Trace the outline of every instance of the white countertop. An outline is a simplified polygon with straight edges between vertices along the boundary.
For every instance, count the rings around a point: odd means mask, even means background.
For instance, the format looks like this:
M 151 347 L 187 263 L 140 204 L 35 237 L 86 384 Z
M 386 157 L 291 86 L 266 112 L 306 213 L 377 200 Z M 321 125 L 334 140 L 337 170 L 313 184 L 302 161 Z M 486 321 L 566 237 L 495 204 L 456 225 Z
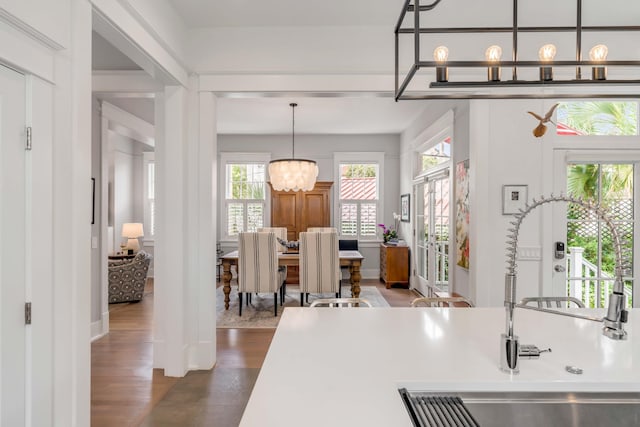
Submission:
M 534 344 L 542 349 L 551 347 L 553 351 L 533 360 L 520 359 L 520 374 L 510 375 L 499 370 L 499 341 L 505 327 L 505 312 L 503 308 L 372 308 L 350 309 L 322 308 L 286 308 L 242 418 L 241 426 L 412 426 L 397 389 L 445 391 L 499 390 L 564 391 L 640 391 L 640 336 L 634 336 L 634 331 L 640 331 L 640 309 L 630 309 L 627 341 L 614 341 L 602 335 L 600 323 L 520 309 L 515 311 L 514 330 L 521 344 Z M 573 375 L 564 370 L 568 364 L 584 369 L 583 375 Z M 604 310 L 575 310 L 601 316 Z

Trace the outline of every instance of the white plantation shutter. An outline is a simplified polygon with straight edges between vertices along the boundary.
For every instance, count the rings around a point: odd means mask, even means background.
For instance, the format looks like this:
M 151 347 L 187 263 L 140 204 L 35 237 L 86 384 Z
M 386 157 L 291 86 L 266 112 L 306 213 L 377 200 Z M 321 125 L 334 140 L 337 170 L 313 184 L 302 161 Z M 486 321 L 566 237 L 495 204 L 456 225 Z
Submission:
M 339 198 L 340 228 L 340 234 L 344 236 L 352 236 L 359 239 L 376 239 L 378 219 L 379 189 L 379 165 L 375 163 L 340 163 L 339 168 L 340 178 Z

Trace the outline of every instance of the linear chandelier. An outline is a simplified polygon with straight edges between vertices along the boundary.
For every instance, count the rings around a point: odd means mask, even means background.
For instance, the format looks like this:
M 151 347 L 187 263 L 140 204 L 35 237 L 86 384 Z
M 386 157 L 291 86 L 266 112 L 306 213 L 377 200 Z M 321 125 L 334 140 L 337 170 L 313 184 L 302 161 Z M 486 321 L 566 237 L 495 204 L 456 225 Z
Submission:
M 271 161 L 268 168 L 269 172 L 270 182 L 273 188 L 278 191 L 309 191 L 314 188 L 318 172 L 318 168 L 316 162 L 312 160 L 300 159 L 295 159 L 295 108 L 299 104 L 295 103 L 290 103 L 292 110 L 292 157 L 289 159 L 281 159 Z
M 640 91 L 637 87 L 634 94 L 620 89 L 612 90 L 613 86 L 636 85 L 640 88 L 640 79 L 607 79 L 607 67 L 640 67 L 640 60 L 607 60 L 608 49 L 605 44 L 597 43 L 590 48 L 587 60 L 583 59 L 583 33 L 635 33 L 636 38 L 640 31 L 640 26 L 582 26 L 582 0 L 576 0 L 576 26 L 545 26 L 527 27 L 518 25 L 518 0 L 512 0 L 512 25 L 503 27 L 439 27 L 429 28 L 421 26 L 421 14 L 434 10 L 441 0 L 435 0 L 427 5 L 421 5 L 421 0 L 405 0 L 395 28 L 395 101 L 409 99 L 533 98 L 597 98 L 610 97 L 635 98 L 640 97 Z M 502 47 L 495 43 L 487 43 L 484 60 L 449 60 L 449 48 L 441 43 L 433 50 L 433 61 L 422 61 L 421 50 L 423 39 L 430 36 L 442 41 L 442 35 L 467 35 L 474 38 L 474 43 L 483 34 L 494 38 L 500 33 L 511 37 L 511 60 L 502 60 Z M 557 49 L 553 43 L 546 43 L 539 47 L 537 59 L 519 59 L 519 36 L 524 33 L 536 33 L 543 34 L 550 38 L 559 33 L 568 33 L 575 37 L 575 60 L 555 60 Z M 400 38 L 408 35 L 413 41 L 413 60 L 404 78 L 400 82 Z M 469 74 L 485 68 L 487 72 L 487 80 L 464 80 L 464 74 L 460 80 L 449 79 L 449 69 L 459 69 Z M 575 67 L 575 76 L 568 79 L 558 79 L 554 74 L 554 68 Z M 519 70 L 538 68 L 539 78 L 526 80 L 519 78 Z M 413 82 L 413 93 L 406 90 L 421 70 L 425 70 L 429 73 L 424 85 Z M 525 87 L 542 87 L 555 89 L 536 93 L 521 89 Z M 511 68 L 511 79 L 506 80 L 501 77 L 504 68 Z M 412 26 L 403 26 L 406 16 L 413 13 Z M 583 75 L 583 67 L 591 68 L 591 75 Z M 599 89 L 591 92 L 585 90 L 590 84 Z M 577 88 L 582 88 L 578 91 L 569 88 Z M 498 86 L 505 89 L 495 90 Z M 606 85 L 609 89 L 601 89 Z

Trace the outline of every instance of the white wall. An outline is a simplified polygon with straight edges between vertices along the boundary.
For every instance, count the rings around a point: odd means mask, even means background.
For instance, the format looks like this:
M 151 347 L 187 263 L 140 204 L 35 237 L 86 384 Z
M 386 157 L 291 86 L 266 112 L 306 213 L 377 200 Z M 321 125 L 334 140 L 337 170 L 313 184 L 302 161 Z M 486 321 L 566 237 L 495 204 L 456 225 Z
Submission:
M 333 196 L 337 188 L 337 178 L 333 176 L 334 170 L 333 152 L 384 152 L 385 179 L 382 184 L 384 188 L 384 204 L 383 217 L 379 219 L 386 224 L 393 224 L 393 212 L 399 212 L 399 160 L 400 136 L 392 134 L 384 135 L 296 135 L 296 157 L 314 160 L 318 163 L 319 172 L 318 181 L 333 181 L 331 201 L 333 207 Z M 291 135 L 218 135 L 218 152 L 270 152 L 272 159 L 291 157 Z M 363 278 L 379 278 L 379 242 L 360 242 L 359 247 L 365 258 L 361 271 Z M 222 248 L 225 252 L 236 248 L 236 242 L 223 242 Z M 218 194 L 224 195 L 224 175 L 219 176 Z M 220 201 L 218 215 L 222 219 L 223 200 Z M 218 236 L 222 236 L 221 224 L 218 224 Z M 220 174 L 224 174 L 224 168 L 218 165 Z M 337 224 L 331 210 L 332 224 Z
M 480 306 L 501 306 L 504 300 L 504 285 L 506 236 L 512 216 L 502 215 L 502 186 L 513 184 L 528 185 L 528 199 L 543 193 L 543 182 L 546 174 L 552 173 L 551 166 L 544 163 L 544 149 L 549 147 L 548 137 L 538 139 L 532 136 L 532 129 L 538 124 L 526 111 L 544 111 L 550 103 L 539 100 L 504 100 L 500 101 L 471 101 L 470 175 L 471 195 L 471 264 L 476 267 L 471 269 L 471 280 L 475 287 L 475 301 Z M 526 248 L 530 254 L 526 259 L 518 258 L 518 298 L 539 293 L 542 240 L 541 213 L 544 207 L 529 216 L 520 231 L 519 247 L 521 251 Z
M 109 132 L 109 144 L 113 149 L 113 175 L 110 181 L 113 194 L 113 221 L 116 249 L 122 243 L 126 243 L 126 239 L 121 236 L 122 224 L 127 223 L 138 222 L 143 223 L 143 201 L 142 176 L 143 162 L 142 149 L 137 142 L 113 132 Z
M 33 347 L 29 362 L 34 367 L 31 376 L 26 379 L 29 396 L 28 416 L 33 425 L 46 426 L 52 425 L 83 426 L 90 424 L 90 287 L 91 275 L 90 239 L 91 197 L 90 187 L 91 151 L 91 101 L 90 62 L 91 6 L 86 0 L 63 0 L 55 2 L 40 0 L 28 0 L 23 2 L 7 1 L 0 3 L 0 29 L 3 41 L 0 45 L 0 62 L 7 63 L 24 72 L 33 83 L 27 111 L 34 128 L 34 142 L 32 175 L 35 198 L 31 215 L 34 226 L 32 263 L 34 318 L 31 328 Z
M 48 1 L 38 0 L 2 0 L 0 3 L 0 11 L 4 8 L 3 14 L 13 17 L 32 27 L 38 31 L 52 42 L 62 46 L 68 46 L 70 42 L 70 35 L 71 33 L 69 25 L 62 25 L 69 20 L 71 8 L 71 0 L 65 0 Z

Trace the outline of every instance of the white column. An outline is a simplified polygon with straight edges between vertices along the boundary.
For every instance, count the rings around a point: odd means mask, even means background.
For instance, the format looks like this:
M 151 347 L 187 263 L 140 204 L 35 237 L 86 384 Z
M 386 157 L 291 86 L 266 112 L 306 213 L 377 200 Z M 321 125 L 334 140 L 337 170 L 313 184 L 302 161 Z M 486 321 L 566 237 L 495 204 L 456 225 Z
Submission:
M 190 102 L 189 115 L 192 119 L 190 125 L 190 137 L 188 153 L 188 202 L 187 245 L 189 254 L 188 275 L 189 292 L 188 313 L 194 314 L 190 320 L 190 339 L 191 349 L 189 361 L 190 369 L 211 369 L 216 361 L 216 332 L 215 316 L 216 312 L 215 293 L 215 245 L 216 241 L 215 214 L 216 163 L 217 139 L 216 101 L 214 95 L 209 92 L 198 93 L 193 90 Z M 191 82 L 191 88 L 198 84 L 194 77 Z
M 90 424 L 90 350 L 91 264 L 90 260 L 91 214 L 91 13 L 91 4 L 86 0 L 72 0 L 70 10 L 70 47 L 56 55 L 55 75 L 53 173 L 52 187 L 53 197 L 53 274 L 51 286 L 55 291 L 53 295 L 53 370 L 54 386 L 52 392 L 54 401 L 52 426 L 86 426 Z
M 154 316 L 154 366 L 165 370 L 166 376 L 184 376 L 187 370 L 187 358 L 185 316 L 187 306 L 185 298 L 186 288 L 186 260 L 188 254 L 185 243 L 185 210 L 186 174 L 185 170 L 186 136 L 186 114 L 187 90 L 177 86 L 166 86 L 162 96 L 162 100 L 156 104 L 162 109 L 159 122 L 156 116 L 156 127 L 158 131 L 156 146 L 156 165 L 157 230 L 155 243 Z

